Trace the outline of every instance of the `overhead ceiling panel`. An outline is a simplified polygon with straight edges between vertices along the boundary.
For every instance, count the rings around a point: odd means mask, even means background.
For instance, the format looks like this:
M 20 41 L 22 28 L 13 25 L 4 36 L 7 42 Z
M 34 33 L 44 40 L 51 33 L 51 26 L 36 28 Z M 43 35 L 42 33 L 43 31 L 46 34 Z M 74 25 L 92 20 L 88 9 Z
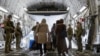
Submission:
M 5 8 L 9 11 L 15 13 L 15 12 L 20 15 L 20 13 L 24 14 L 22 13 L 24 13 L 23 10 L 24 7 L 27 7 L 33 4 L 35 4 L 41 2 L 54 2 L 61 3 L 67 6 L 69 6 L 70 10 L 70 13 L 73 15 L 77 13 L 81 8 L 81 7 L 86 6 L 87 6 L 87 0 L 0 0 L 0 6 L 1 6 Z M 23 12 L 19 12 L 20 11 L 21 11 Z M 18 4 L 19 4 L 19 5 L 18 6 Z M 66 9 L 67 9 L 67 8 L 66 7 Z
M 79 12 L 79 11 L 82 7 L 87 5 L 86 0 L 65 0 L 64 4 L 70 8 L 70 10 L 69 10 L 72 16 L 73 16 Z

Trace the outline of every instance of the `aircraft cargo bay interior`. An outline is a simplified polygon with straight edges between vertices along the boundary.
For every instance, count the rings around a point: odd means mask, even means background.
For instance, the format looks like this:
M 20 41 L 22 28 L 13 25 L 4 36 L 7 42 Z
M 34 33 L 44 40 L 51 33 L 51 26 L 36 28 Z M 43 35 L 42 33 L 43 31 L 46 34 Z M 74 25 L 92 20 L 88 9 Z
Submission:
M 0 0 L 0 56 L 100 56 L 100 15 L 100 0 Z

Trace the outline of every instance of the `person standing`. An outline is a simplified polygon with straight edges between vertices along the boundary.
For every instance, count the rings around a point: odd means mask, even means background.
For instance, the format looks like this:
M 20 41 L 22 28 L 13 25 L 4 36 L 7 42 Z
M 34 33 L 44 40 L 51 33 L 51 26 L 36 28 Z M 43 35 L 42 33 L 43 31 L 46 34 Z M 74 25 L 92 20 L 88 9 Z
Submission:
M 12 52 L 11 47 L 12 37 L 12 33 L 14 33 L 14 28 L 15 28 L 12 21 L 11 22 L 12 16 L 13 15 L 8 15 L 7 19 L 8 20 L 4 22 L 4 26 L 5 34 L 6 35 L 5 38 L 5 53 L 9 53 L 11 50 Z
M 64 34 L 66 34 L 67 35 L 67 33 L 65 33 L 66 31 L 66 27 L 64 23 L 63 25 L 63 19 L 59 20 L 58 19 L 56 26 L 56 31 L 55 29 L 56 34 L 56 38 L 57 42 L 56 41 L 57 45 L 56 43 L 59 56 L 60 54 L 64 54 L 62 55 L 65 56 L 65 53 L 64 52 L 68 53 L 66 42 L 65 38 L 66 36 Z M 62 32 L 65 31 L 64 33 L 63 35 Z
M 37 40 L 38 36 L 36 34 L 36 29 L 39 24 L 39 21 L 38 23 L 37 21 L 35 26 L 33 26 L 32 31 L 34 31 L 34 39 L 36 43 L 38 39 Z
M 17 50 L 21 49 L 20 46 L 20 44 L 22 36 L 22 31 L 20 26 L 20 22 L 18 22 L 16 27 L 15 30 L 16 42 L 16 48 Z
M 69 49 L 73 48 L 72 47 L 71 44 L 72 46 L 71 42 L 73 34 L 73 30 L 70 24 L 69 23 L 69 28 L 68 26 L 67 32 L 69 43 Z
M 55 50 L 56 46 L 56 40 L 55 29 L 55 24 L 53 24 L 53 27 L 51 29 L 51 34 L 53 42 L 52 45 L 53 43 L 53 47 Z
M 82 31 L 82 26 L 80 22 L 77 22 L 77 26 L 76 33 L 76 37 L 78 49 L 78 51 L 82 52 L 82 37 L 81 39 Z
M 48 25 L 47 26 L 46 19 L 42 19 L 41 23 L 36 27 L 36 33 L 38 36 L 38 42 L 37 40 L 40 51 L 40 56 L 41 56 L 43 55 L 43 51 L 44 50 L 45 55 L 46 53 L 46 43 L 48 42 L 48 38 L 49 34 L 48 36 L 49 32 Z M 42 51 L 42 45 L 45 47 L 43 49 Z
M 34 49 L 32 50 L 38 50 L 39 49 L 38 44 L 37 40 L 38 42 L 38 36 L 36 34 L 36 29 L 39 24 L 39 21 L 38 23 L 37 21 L 35 26 L 33 26 L 32 30 L 34 34 L 33 33 L 34 37 L 34 43 L 32 44 L 32 48 L 30 48 L 30 50 Z

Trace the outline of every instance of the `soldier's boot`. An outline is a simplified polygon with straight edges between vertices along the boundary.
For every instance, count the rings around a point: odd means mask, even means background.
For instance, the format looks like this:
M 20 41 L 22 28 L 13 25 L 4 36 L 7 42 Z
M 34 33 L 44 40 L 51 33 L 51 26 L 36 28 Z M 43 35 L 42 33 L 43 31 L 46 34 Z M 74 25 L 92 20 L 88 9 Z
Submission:
M 7 49 L 6 48 L 5 53 L 9 53 L 9 50 Z
M 5 53 L 9 53 L 9 38 L 7 38 L 5 42 Z M 9 36 L 8 34 L 7 36 Z
M 5 53 L 11 53 L 9 51 L 5 50 Z
M 6 43 L 5 48 L 5 53 L 9 53 L 8 43 L 7 45 Z
M 11 48 L 11 44 L 9 44 L 9 48 L 8 46 L 9 51 L 13 51 Z
M 16 46 L 16 50 L 19 50 L 19 48 L 17 44 Z
M 16 43 L 16 50 L 19 50 L 20 49 L 18 41 Z
M 11 44 L 9 47 L 9 51 L 13 51 L 11 48 Z

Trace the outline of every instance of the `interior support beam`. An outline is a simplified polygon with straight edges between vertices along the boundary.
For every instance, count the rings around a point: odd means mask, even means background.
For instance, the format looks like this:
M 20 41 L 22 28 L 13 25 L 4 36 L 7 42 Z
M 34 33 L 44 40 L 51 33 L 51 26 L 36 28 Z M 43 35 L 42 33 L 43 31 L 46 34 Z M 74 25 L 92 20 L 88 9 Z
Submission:
M 31 14 L 42 15 L 51 15 L 64 14 L 68 12 L 69 11 L 28 11 L 27 13 Z

